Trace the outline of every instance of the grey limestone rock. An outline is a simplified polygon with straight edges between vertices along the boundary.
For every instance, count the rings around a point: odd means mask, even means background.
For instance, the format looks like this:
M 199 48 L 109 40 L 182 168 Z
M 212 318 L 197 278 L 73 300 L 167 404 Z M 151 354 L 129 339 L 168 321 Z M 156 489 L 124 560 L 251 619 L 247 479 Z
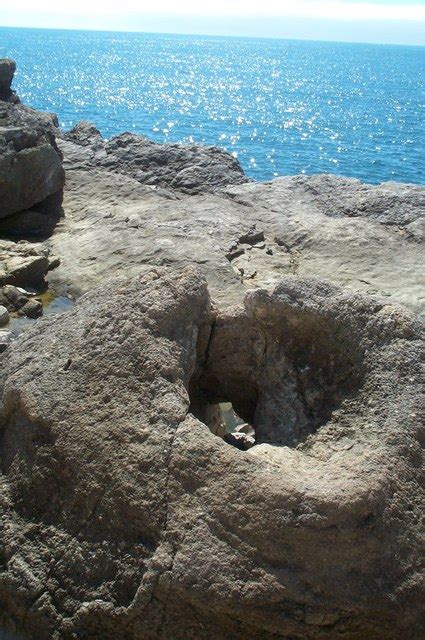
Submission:
M 30 318 L 34 319 L 40 317 L 43 313 L 43 307 L 42 302 L 36 299 L 29 299 L 22 307 L 20 310 L 20 313 Z
M 99 132 L 91 123 L 83 122 L 78 124 L 64 136 L 65 140 L 87 147 L 91 147 L 91 162 L 96 166 L 104 167 L 108 170 L 127 175 L 141 183 L 160 188 L 171 188 L 187 194 L 207 193 L 231 184 L 241 184 L 248 181 L 237 159 L 227 152 L 216 147 L 194 144 L 157 144 L 145 137 L 130 133 L 124 133 L 103 142 Z
M 190 264 L 202 266 L 215 302 L 224 306 L 241 301 L 247 289 L 273 286 L 285 275 L 315 275 L 328 279 L 351 289 L 385 297 L 420 312 L 425 308 L 425 285 L 421 267 L 425 259 L 424 245 L 419 232 L 424 219 L 425 205 L 425 190 L 422 186 L 397 184 L 368 185 L 355 180 L 326 175 L 280 178 L 268 183 L 250 183 L 230 186 L 214 192 L 189 196 L 171 188 L 160 190 L 139 183 L 133 178 L 93 165 L 93 148 L 60 140 L 68 173 L 64 206 L 65 216 L 48 243 L 52 251 L 63 259 L 60 268 L 51 274 L 52 285 L 59 290 L 66 284 L 76 296 L 119 274 L 135 275 L 142 268 L 165 265 L 178 269 Z
M 12 215 L 34 208 L 40 213 L 57 215 L 61 202 L 65 176 L 60 154 L 55 139 L 55 119 L 48 114 L 42 114 L 21 105 L 16 105 L 0 102 L 0 219 L 2 219 L 2 233 L 7 232 L 7 224 L 16 225 Z M 26 216 L 26 226 L 31 230 L 31 216 Z
M 23 307 L 28 301 L 28 296 L 25 294 L 18 288 L 12 285 L 5 285 L 0 291 L 0 300 L 2 304 L 7 307 L 8 311 L 17 311 Z
M 49 270 L 57 266 L 57 258 L 49 256 L 49 249 L 42 246 L 22 241 L 16 242 L 5 240 L 0 240 L 0 287 L 5 287 L 5 285 L 12 285 L 15 287 L 42 287 L 45 283 L 45 279 Z
M 85 121 L 81 121 L 74 126 L 71 130 L 63 134 L 64 139 L 81 146 L 87 146 L 92 147 L 103 142 L 102 137 L 98 129 L 92 123 Z

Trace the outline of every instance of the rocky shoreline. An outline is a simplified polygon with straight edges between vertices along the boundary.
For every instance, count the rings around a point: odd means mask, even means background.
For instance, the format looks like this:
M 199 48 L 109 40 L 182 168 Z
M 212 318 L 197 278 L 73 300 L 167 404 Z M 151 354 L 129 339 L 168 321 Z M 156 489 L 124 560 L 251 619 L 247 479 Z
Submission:
M 423 493 L 419 475 L 423 410 L 420 369 L 425 299 L 422 276 L 425 188 L 415 185 L 385 183 L 376 186 L 330 175 L 282 177 L 264 184 L 248 180 L 235 157 L 212 146 L 159 144 L 127 132 L 106 141 L 92 123 L 81 123 L 68 133 L 60 132 L 56 117 L 23 106 L 11 88 L 15 62 L 0 60 L 0 324 L 0 602 L 0 628 L 30 639 L 91 638 L 229 640 L 293 638 L 412 640 L 421 638 L 420 522 Z M 56 295 L 78 301 L 64 313 L 42 318 L 43 306 Z M 223 418 L 223 402 L 244 424 L 230 434 Z M 23 316 L 34 324 L 19 335 L 10 328 Z

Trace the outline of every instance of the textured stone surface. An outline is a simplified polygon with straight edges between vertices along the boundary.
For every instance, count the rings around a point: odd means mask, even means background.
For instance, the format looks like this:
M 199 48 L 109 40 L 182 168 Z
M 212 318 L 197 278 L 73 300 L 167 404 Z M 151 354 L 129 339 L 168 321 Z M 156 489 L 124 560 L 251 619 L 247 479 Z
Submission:
M 87 121 L 80 121 L 69 131 L 63 134 L 64 139 L 81 146 L 95 147 L 97 144 L 101 148 L 103 145 L 103 139 L 98 129 L 91 123 Z
M 425 259 L 420 229 L 423 224 L 425 207 L 425 189 L 419 186 L 390 183 L 377 186 L 328 175 L 307 177 L 300 176 L 281 178 L 269 183 L 251 183 L 228 187 L 212 194 L 186 195 L 171 189 L 155 189 L 128 177 L 96 167 L 93 158 L 93 146 L 83 146 L 60 140 L 67 172 L 67 182 L 64 205 L 65 217 L 58 226 L 48 245 L 62 260 L 61 267 L 51 275 L 51 283 L 58 288 L 68 286 L 77 295 L 120 273 L 135 275 L 142 267 L 168 265 L 179 268 L 192 263 L 202 266 L 216 303 L 225 305 L 242 300 L 247 289 L 272 285 L 288 274 L 317 275 L 352 289 L 381 295 L 421 312 L 425 305 L 424 283 L 422 265 Z
M 0 101 L 4 101 L 16 104 L 19 103 L 19 99 L 15 92 L 11 88 L 12 83 L 14 74 L 16 70 L 16 64 L 14 60 L 8 59 L 0 59 Z
M 45 278 L 49 270 L 57 266 L 58 260 L 54 256 L 50 256 L 48 248 L 38 244 L 32 244 L 22 241 L 16 242 L 5 240 L 0 240 L 0 288 L 9 285 L 24 287 L 29 286 L 39 287 L 45 283 Z
M 11 332 L 7 330 L 3 329 L 1 330 L 0 331 L 0 353 L 1 353 L 6 350 L 7 347 L 11 344 L 13 337 Z M 0 628 L 0 632 L 1 634 L 1 630 Z
M 91 148 L 92 159 L 95 164 L 112 171 L 124 174 L 135 179 L 140 183 L 163 188 L 172 188 L 187 194 L 207 193 L 230 184 L 240 184 L 247 181 L 238 161 L 229 153 L 216 147 L 200 145 L 178 144 L 157 144 L 145 137 L 130 133 L 124 133 L 114 137 L 107 141 L 103 141 L 97 129 L 89 123 L 81 122 L 64 136 L 66 140 Z
M 5 306 L 1 305 L 0 306 L 0 326 L 2 326 L 6 325 L 9 321 L 9 314 L 8 310 Z
M 28 317 L 33 319 L 37 318 L 41 316 L 43 312 L 43 306 L 41 301 L 34 299 L 29 299 L 21 309 L 20 313 Z
M 42 114 L 21 105 L 16 105 L 0 102 L 0 219 L 29 209 L 36 205 L 44 213 L 56 213 L 60 206 L 65 177 L 60 154 L 55 141 L 55 119 L 47 114 Z M 6 222 L 2 221 L 2 232 L 7 231 Z M 30 219 L 27 224 L 30 228 Z
M 174 639 L 196 640 L 301 638 L 392 639 L 420 638 L 419 524 L 422 496 L 419 481 L 420 446 L 419 327 L 410 312 L 311 278 L 287 277 L 271 292 L 262 290 L 249 293 L 244 306 L 214 314 L 202 276 L 190 269 L 179 273 L 164 269 L 112 282 L 86 296 L 65 316 L 41 320 L 5 352 L 0 370 L 2 397 L 0 424 L 1 483 L 0 624 L 29 633 L 31 638 Z M 246 453 L 228 445 L 194 416 L 219 400 L 231 401 L 242 417 L 255 426 L 258 443 Z
M 28 296 L 16 287 L 12 285 L 6 285 L 0 289 L 0 304 L 4 305 L 8 310 L 9 312 L 13 312 L 17 311 L 23 307 L 28 301 Z

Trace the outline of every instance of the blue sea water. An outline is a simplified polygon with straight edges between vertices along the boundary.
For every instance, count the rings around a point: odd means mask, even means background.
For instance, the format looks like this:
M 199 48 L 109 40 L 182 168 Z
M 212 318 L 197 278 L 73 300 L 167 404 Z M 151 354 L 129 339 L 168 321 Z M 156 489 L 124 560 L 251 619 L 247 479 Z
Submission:
M 62 127 L 69 128 L 82 119 L 93 121 L 107 138 L 126 130 L 147 135 L 156 141 L 193 141 L 220 145 L 237 156 L 248 175 L 262 181 L 278 175 L 327 172 L 355 177 L 374 183 L 389 180 L 424 183 L 425 113 L 425 47 L 358 44 L 242 38 L 0 28 L 0 57 L 11 56 L 19 63 L 14 86 L 24 102 L 38 109 L 57 112 Z

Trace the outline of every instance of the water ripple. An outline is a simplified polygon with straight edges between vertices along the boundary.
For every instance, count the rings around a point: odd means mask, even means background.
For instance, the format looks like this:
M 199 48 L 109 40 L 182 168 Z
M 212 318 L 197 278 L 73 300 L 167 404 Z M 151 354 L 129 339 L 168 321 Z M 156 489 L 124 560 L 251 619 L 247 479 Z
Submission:
M 183 36 L 17 29 L 2 28 L 0 32 L 0 56 L 13 56 L 20 66 L 15 85 L 23 100 L 36 108 L 57 112 L 62 127 L 69 128 L 82 118 L 94 122 L 106 137 L 128 130 L 148 135 L 156 141 L 194 141 L 223 146 L 238 157 L 248 174 L 262 180 L 285 174 L 329 172 L 357 177 L 370 182 L 389 180 L 424 183 L 425 48 L 413 47 Z

